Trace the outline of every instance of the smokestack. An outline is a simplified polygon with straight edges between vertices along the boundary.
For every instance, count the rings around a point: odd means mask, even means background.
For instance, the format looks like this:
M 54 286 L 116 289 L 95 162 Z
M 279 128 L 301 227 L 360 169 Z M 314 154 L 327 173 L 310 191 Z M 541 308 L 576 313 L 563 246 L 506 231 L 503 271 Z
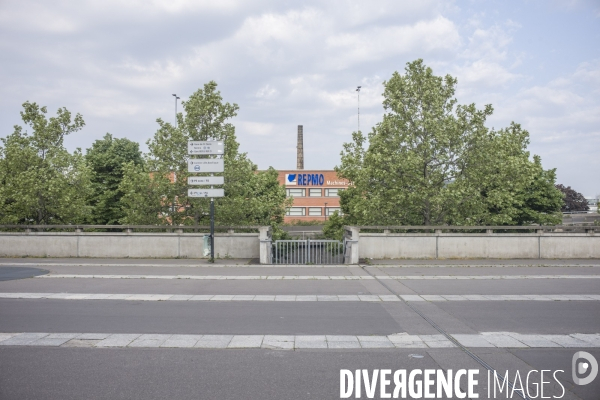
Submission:
M 302 125 L 298 125 L 297 144 L 297 170 L 303 170 L 304 168 L 304 163 L 303 142 L 303 127 Z

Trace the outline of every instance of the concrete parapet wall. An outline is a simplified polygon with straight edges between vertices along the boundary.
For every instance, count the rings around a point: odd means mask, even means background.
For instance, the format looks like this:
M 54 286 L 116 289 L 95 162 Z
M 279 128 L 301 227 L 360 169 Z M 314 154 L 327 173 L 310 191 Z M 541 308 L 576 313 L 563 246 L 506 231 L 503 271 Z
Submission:
M 68 257 L 131 258 L 203 258 L 203 234 L 161 233 L 113 233 L 47 232 L 9 233 L 0 233 L 0 256 L 15 257 L 27 256 L 40 257 Z M 260 241 L 258 233 L 215 233 L 215 257 L 226 258 L 259 258 Z
M 600 235 L 595 235 L 575 234 L 562 236 L 557 234 L 556 236 L 541 236 L 541 251 L 544 258 L 600 258 Z
M 386 259 L 445 259 L 494 258 L 505 259 L 600 258 L 600 235 L 580 233 L 534 233 L 512 234 L 508 233 L 468 234 L 457 233 L 423 234 L 366 233 L 361 232 L 358 237 L 359 258 Z

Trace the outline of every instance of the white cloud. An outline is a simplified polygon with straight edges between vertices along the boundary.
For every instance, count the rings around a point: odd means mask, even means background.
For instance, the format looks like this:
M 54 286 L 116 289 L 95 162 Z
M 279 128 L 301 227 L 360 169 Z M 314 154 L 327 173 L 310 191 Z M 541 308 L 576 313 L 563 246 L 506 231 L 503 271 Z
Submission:
M 156 0 L 144 1 L 92 0 L 48 2 L 37 0 L 7 0 L 0 2 L 0 49 L 2 56 L 0 79 L 0 129 L 10 131 L 19 118 L 19 107 L 26 99 L 47 105 L 52 110 L 64 105 L 74 112 L 83 112 L 87 125 L 84 133 L 69 138 L 70 143 L 85 147 L 108 131 L 144 143 L 156 130 L 155 118 L 173 121 L 173 92 L 184 98 L 211 79 L 217 81 L 225 101 L 239 103 L 241 112 L 234 121 L 242 147 L 259 166 L 293 167 L 296 125 L 305 126 L 306 165 L 312 168 L 329 168 L 337 163 L 342 142 L 348 141 L 357 124 L 357 85 L 361 85 L 361 130 L 367 132 L 382 118 L 382 83 L 395 71 L 403 72 L 405 63 L 422 57 L 438 76 L 448 73 L 458 78 L 458 102 L 492 103 L 497 110 L 491 121 L 496 127 L 506 126 L 512 119 L 522 123 L 532 133 L 532 145 L 550 160 L 567 159 L 568 143 L 585 140 L 582 159 L 589 160 L 593 148 L 586 143 L 598 144 L 600 73 L 600 62 L 591 59 L 594 32 L 583 41 L 582 50 L 556 67 L 543 54 L 538 56 L 547 74 L 542 78 L 537 76 L 532 54 L 539 50 L 529 41 L 531 25 L 538 22 L 523 14 L 508 13 L 509 5 L 497 5 L 501 13 L 481 2 L 457 3 L 438 0 L 376 0 L 358 3 L 354 0 L 306 1 L 300 4 L 267 0 Z M 548 10 L 559 8 L 564 12 L 597 11 L 597 7 L 580 1 L 567 7 L 549 5 Z M 568 63 L 580 56 L 579 66 Z M 556 51 L 564 50 L 560 41 L 556 42 Z

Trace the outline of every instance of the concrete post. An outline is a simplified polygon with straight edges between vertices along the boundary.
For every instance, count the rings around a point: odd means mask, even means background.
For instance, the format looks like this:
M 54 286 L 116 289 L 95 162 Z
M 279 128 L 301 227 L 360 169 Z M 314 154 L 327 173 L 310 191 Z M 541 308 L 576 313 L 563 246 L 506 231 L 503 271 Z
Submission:
M 260 247 L 259 251 L 260 257 L 260 264 L 272 264 L 272 257 L 271 253 L 272 251 L 272 247 L 271 226 L 265 226 L 263 227 L 259 227 L 259 235 Z
M 344 235 L 346 246 L 344 261 L 345 264 L 359 264 L 359 228 L 348 226 L 344 226 L 345 233 Z

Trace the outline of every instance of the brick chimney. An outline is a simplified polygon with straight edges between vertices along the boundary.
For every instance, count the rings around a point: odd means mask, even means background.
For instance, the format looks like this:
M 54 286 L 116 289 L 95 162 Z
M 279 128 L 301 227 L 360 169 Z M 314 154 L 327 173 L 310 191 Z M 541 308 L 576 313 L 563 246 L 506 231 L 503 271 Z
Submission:
M 303 170 L 304 168 L 304 163 L 303 142 L 303 127 L 302 125 L 298 125 L 297 142 L 297 170 Z

